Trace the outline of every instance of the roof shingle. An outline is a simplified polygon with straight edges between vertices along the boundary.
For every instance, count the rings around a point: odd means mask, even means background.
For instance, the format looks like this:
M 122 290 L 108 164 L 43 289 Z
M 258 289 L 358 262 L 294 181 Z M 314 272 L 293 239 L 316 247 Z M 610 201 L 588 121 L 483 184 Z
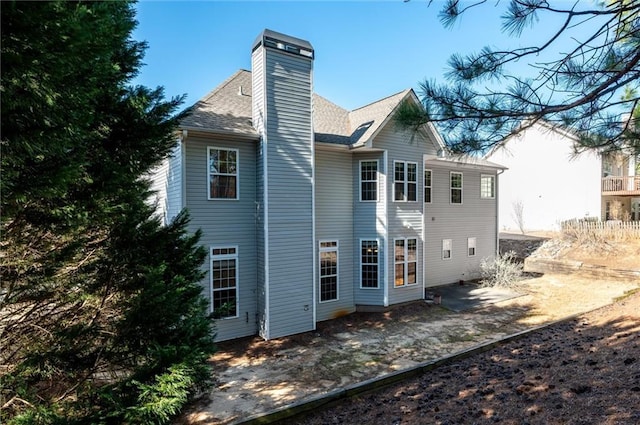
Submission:
M 314 93 L 313 102 L 313 117 L 315 141 L 345 145 L 362 145 L 371 138 L 410 91 L 408 89 L 349 112 L 345 109 Z M 251 71 L 239 70 L 229 78 L 189 108 L 191 114 L 181 121 L 181 126 L 185 128 L 246 134 L 258 137 L 251 123 L 251 97 L 252 93 L 251 80 Z

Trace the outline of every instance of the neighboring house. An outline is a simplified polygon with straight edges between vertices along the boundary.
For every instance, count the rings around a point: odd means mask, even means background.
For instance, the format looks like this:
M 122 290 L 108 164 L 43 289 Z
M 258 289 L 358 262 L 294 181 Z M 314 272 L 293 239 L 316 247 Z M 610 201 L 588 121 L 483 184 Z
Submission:
M 640 221 L 640 157 L 621 152 L 619 153 L 603 155 L 602 166 L 602 219 L 609 220 Z
M 257 334 L 269 339 L 315 329 L 316 323 L 363 309 L 380 309 L 396 304 L 425 298 L 425 288 L 477 277 L 481 260 L 495 255 L 497 248 L 497 177 L 503 167 L 482 159 L 444 157 L 444 146 L 433 125 L 426 125 L 415 134 L 399 129 L 392 120 L 395 109 L 404 101 L 419 103 L 413 90 L 406 90 L 350 112 L 313 93 L 313 48 L 309 42 L 265 29 L 252 47 L 252 71 L 240 70 L 191 107 L 191 115 L 182 122 L 174 155 L 159 168 L 153 177 L 160 211 L 167 222 L 185 207 L 191 214 L 191 230 L 203 229 L 202 243 L 209 251 L 203 284 L 217 318 L 217 340 Z
M 499 180 L 499 215 L 500 229 L 509 231 L 525 229 L 529 231 L 538 230 L 558 230 L 561 221 L 573 219 L 609 219 L 610 214 L 604 211 L 617 201 L 622 201 L 621 207 L 627 211 L 637 211 L 640 192 L 638 177 L 628 177 L 634 174 L 635 162 L 627 156 L 603 156 L 595 150 L 577 153 L 576 144 L 579 140 L 572 134 L 543 122 L 539 122 L 512 137 L 486 155 L 485 159 L 499 163 L 508 168 Z

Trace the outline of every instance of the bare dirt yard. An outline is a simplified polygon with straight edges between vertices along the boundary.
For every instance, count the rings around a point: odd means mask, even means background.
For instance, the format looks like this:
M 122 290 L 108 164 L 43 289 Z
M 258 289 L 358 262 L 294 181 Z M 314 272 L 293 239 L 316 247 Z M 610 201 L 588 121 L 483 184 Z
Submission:
M 577 275 L 546 274 L 542 276 L 529 276 L 517 286 L 521 296 L 477 309 L 455 313 L 436 305 L 419 302 L 399 306 L 382 313 L 359 313 L 320 323 L 316 331 L 268 341 L 255 337 L 219 343 L 219 351 L 211 358 L 217 387 L 184 413 L 177 423 L 192 425 L 234 423 L 337 389 L 432 360 L 576 314 L 583 314 L 575 319 L 538 330 L 527 336 L 494 349 L 435 369 L 417 378 L 337 404 L 305 416 L 286 419 L 283 424 L 640 424 L 640 291 L 640 282 L 601 278 L 595 279 Z M 604 262 L 607 267 L 640 269 L 640 241 L 619 245 L 607 244 L 599 250 L 588 244 L 575 244 L 554 239 L 549 241 L 545 238 L 525 238 L 509 246 L 523 258 L 531 254 Z
M 368 395 L 349 400 L 310 415 L 286 420 L 287 424 L 488 424 L 640 424 L 640 293 L 636 293 L 611 305 L 583 315 L 573 320 L 542 329 L 523 338 L 492 350 L 436 369 L 422 376 Z
M 524 287 L 528 288 L 529 296 L 506 302 L 513 308 L 520 303 L 528 310 L 527 321 L 531 324 L 547 322 L 550 316 L 562 317 L 571 314 L 571 306 L 581 305 L 587 312 L 574 319 L 546 327 L 487 352 L 445 365 L 421 376 L 370 394 L 344 401 L 320 411 L 286 420 L 282 424 L 490 424 L 640 424 L 640 292 L 636 291 L 607 306 L 591 311 L 589 303 L 606 294 L 606 287 L 616 282 L 587 281 L 578 276 L 545 276 L 530 279 Z M 524 238 L 525 242 L 508 243 L 510 250 L 518 251 L 521 258 L 531 254 L 576 260 L 609 267 L 640 269 L 640 241 L 612 242 L 598 245 L 573 243 L 560 239 L 549 240 Z M 580 279 L 590 288 L 586 291 L 571 290 Z

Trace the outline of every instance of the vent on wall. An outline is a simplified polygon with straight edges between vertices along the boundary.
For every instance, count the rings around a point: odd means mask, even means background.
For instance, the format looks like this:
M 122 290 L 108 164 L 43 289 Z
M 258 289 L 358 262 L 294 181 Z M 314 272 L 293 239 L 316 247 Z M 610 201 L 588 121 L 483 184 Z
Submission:
M 294 54 L 311 58 L 313 58 L 313 51 L 306 49 L 275 39 L 269 37 L 265 37 L 264 44 L 265 46 L 288 52 Z

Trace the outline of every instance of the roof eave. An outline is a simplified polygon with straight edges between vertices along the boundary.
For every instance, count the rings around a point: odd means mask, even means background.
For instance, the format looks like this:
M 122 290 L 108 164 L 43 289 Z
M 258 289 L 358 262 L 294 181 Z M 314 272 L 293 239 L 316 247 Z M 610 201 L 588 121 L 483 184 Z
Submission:
M 212 135 L 233 136 L 234 138 L 255 141 L 259 141 L 261 136 L 257 133 L 249 133 L 247 132 L 234 130 L 216 129 L 207 128 L 191 126 L 178 126 L 178 130 L 185 130 L 189 132 L 206 134 L 207 135 Z

